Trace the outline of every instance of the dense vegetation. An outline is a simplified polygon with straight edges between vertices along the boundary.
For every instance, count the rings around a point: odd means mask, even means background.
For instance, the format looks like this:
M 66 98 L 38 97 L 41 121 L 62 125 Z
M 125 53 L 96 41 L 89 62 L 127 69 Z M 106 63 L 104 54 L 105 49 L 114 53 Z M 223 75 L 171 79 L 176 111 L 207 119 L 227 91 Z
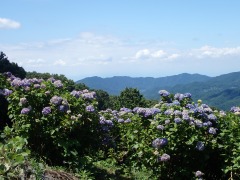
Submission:
M 45 73 L 29 72 L 25 79 L 17 77 L 10 72 L 0 74 L 0 179 L 50 179 L 57 176 L 66 179 L 201 179 L 240 179 L 240 116 L 240 107 L 233 107 L 227 111 L 221 111 L 206 104 L 200 100 L 194 102 L 190 93 L 179 94 L 181 93 L 171 94 L 165 90 L 159 90 L 160 101 L 156 102 L 146 100 L 137 88 L 127 88 L 122 91 L 119 96 L 112 96 L 102 90 L 91 90 L 83 84 L 76 84 L 62 75 L 52 75 Z M 227 90 L 225 95 L 229 95 Z

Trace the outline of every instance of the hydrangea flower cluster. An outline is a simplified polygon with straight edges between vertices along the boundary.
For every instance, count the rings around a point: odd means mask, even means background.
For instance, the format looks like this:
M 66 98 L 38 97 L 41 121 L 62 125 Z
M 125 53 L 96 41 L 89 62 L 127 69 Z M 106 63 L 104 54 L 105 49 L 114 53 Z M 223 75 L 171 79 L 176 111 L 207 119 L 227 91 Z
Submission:
M 157 108 L 147 108 L 137 107 L 133 109 L 133 112 L 141 115 L 145 117 L 147 117 L 157 114 L 161 112 L 161 110 Z
M 170 155 L 169 155 L 165 153 L 163 155 L 159 157 L 159 160 L 162 162 L 166 162 L 170 160 Z
M 93 92 L 89 92 L 89 90 L 85 89 L 86 90 L 79 91 L 73 90 L 70 94 L 75 97 L 77 98 L 82 97 L 84 99 L 89 100 L 97 98 L 96 97 L 96 92 L 92 91 Z
M 158 138 L 156 139 L 152 142 L 152 146 L 155 148 L 159 149 L 167 145 L 168 144 L 168 140 L 165 138 L 160 138 L 162 139 Z
M 29 108 L 24 108 L 21 110 L 21 114 L 26 115 L 30 112 L 31 109 Z
M 51 113 L 51 107 L 44 107 L 42 111 L 43 116 L 44 115 L 47 115 Z

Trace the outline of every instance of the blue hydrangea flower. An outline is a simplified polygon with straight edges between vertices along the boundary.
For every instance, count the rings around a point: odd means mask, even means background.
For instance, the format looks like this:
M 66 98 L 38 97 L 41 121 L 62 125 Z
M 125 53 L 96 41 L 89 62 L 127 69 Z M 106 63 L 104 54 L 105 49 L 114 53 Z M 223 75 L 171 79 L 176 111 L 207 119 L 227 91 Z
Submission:
M 47 115 L 51 113 L 51 107 L 44 107 L 42 111 L 43 116 L 44 115 Z
M 156 139 L 152 142 L 152 146 L 155 148 L 159 149 L 167 145 L 168 144 L 168 140 L 165 138 L 160 138 L 162 139 L 158 138 Z
M 168 91 L 164 90 L 160 90 L 159 92 L 160 96 L 164 97 L 168 97 L 170 94 Z
M 184 98 L 191 98 L 192 95 L 189 93 L 185 93 L 184 96 Z
M 177 125 L 178 124 L 182 123 L 182 119 L 180 118 L 175 118 L 174 121 Z

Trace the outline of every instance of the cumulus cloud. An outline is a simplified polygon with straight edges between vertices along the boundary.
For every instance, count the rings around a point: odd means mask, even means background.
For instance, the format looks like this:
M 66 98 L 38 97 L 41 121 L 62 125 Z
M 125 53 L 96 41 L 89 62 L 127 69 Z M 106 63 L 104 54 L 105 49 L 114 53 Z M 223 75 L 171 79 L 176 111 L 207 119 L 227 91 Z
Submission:
M 160 50 L 152 52 L 148 49 L 143 49 L 138 51 L 137 51 L 135 55 L 135 59 L 141 59 L 156 58 L 162 58 L 168 54 L 164 51 L 162 50 Z
M 15 29 L 20 28 L 21 24 L 20 23 L 10 19 L 4 18 L 0 18 L 0 29 Z

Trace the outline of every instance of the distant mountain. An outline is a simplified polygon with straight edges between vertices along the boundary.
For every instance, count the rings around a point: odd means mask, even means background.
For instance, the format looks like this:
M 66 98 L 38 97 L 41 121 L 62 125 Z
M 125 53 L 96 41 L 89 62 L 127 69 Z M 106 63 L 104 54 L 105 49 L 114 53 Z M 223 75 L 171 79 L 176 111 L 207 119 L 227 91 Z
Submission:
M 204 75 L 196 74 L 189 74 L 185 73 L 177 75 L 164 77 L 155 78 L 149 77 L 142 77 L 134 78 L 126 76 L 117 76 L 109 78 L 91 77 L 87 78 L 77 81 L 77 83 L 84 83 L 89 87 L 95 89 L 101 89 L 107 92 L 112 95 L 119 95 L 121 91 L 128 87 L 137 88 L 146 98 L 159 100 L 158 90 L 165 89 L 172 93 L 181 93 L 190 92 L 194 100 L 202 99 L 204 103 L 206 103 L 217 108 L 225 110 L 229 110 L 233 106 L 240 106 L 240 72 L 234 72 L 232 73 L 226 74 L 215 77 L 209 77 Z
M 227 74 L 226 74 L 215 77 L 212 78 L 204 82 L 197 82 L 191 83 L 184 85 L 178 85 L 173 87 L 169 87 L 166 89 L 173 93 L 180 92 L 190 92 L 192 95 L 194 100 L 201 99 L 209 105 L 217 107 L 221 109 L 228 110 L 233 106 L 240 106 L 240 72 L 235 72 Z M 148 94 L 152 92 L 146 92 Z
M 152 89 L 156 89 L 155 93 L 153 94 L 157 94 L 159 90 L 164 88 L 167 87 L 171 87 L 175 86 L 179 84 L 188 84 L 194 82 L 204 82 L 212 78 L 209 77 L 204 75 L 196 74 L 190 74 L 184 73 L 182 74 L 164 77 L 155 78 L 151 77 L 140 77 L 134 78 L 126 76 L 116 76 L 109 78 L 93 77 L 89 77 L 78 81 L 75 83 L 83 83 L 89 87 L 95 89 L 101 89 L 108 92 L 109 94 L 114 95 L 119 95 L 122 90 L 123 90 L 127 87 L 137 88 L 140 92 L 148 98 L 154 98 L 154 95 L 150 96 L 145 93 L 151 91 Z

